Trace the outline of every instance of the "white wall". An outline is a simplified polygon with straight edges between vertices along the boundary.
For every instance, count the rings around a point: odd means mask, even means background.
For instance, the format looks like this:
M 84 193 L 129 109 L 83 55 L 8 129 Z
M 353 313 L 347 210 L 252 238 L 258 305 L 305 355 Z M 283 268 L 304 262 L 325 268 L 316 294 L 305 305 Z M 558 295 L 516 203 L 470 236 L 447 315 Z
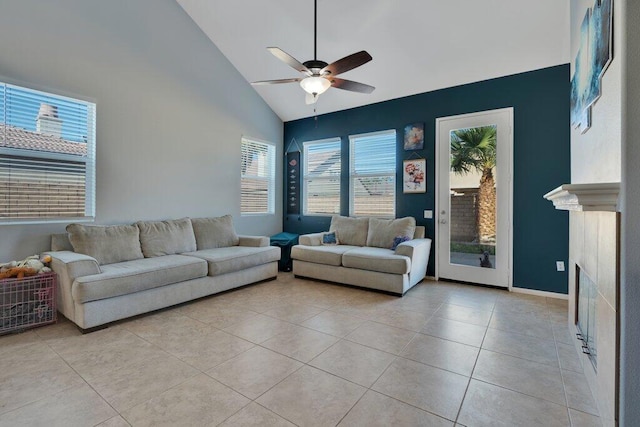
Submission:
M 97 183 L 96 224 L 126 223 L 141 220 L 233 214 L 238 232 L 269 235 L 280 231 L 282 226 L 282 181 L 277 178 L 276 215 L 256 218 L 240 218 L 240 139 L 245 135 L 277 143 L 277 170 L 281 169 L 282 157 L 283 123 L 272 111 L 174 0 L 120 0 L 98 1 L 72 0 L 3 0 L 0 9 L 0 79 L 10 82 L 57 93 L 91 99 L 97 103 Z M 52 225 L 0 226 L 0 261 L 20 258 L 49 249 L 49 233 L 64 231 L 65 224 Z
M 622 97 L 622 78 L 621 49 L 623 41 L 621 25 L 617 25 L 623 17 L 619 1 L 614 0 L 614 37 L 614 57 L 602 80 L 602 96 L 592 107 L 592 126 L 585 134 L 581 134 L 579 130 L 571 129 L 571 183 L 621 182 L 621 140 L 622 126 L 621 119 Z M 593 6 L 595 0 L 571 0 L 571 76 L 573 76 L 576 55 L 580 46 L 580 35 L 579 30 L 587 8 Z

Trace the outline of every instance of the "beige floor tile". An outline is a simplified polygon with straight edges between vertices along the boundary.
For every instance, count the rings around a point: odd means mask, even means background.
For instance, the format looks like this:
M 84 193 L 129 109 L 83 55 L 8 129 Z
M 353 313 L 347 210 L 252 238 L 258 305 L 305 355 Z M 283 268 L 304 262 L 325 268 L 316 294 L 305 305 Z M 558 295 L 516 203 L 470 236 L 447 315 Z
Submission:
M 253 343 L 234 336 L 223 331 L 212 328 L 208 330 L 197 330 L 190 332 L 186 331 L 182 334 L 167 336 L 155 343 L 159 347 L 199 370 L 204 371 L 220 364 L 253 347 Z
M 483 311 L 492 311 L 495 305 L 496 296 L 481 297 L 478 295 L 472 295 L 460 293 L 450 295 L 446 298 L 445 303 L 460 306 L 471 308 Z
M 568 409 L 572 427 L 602 427 L 602 423 L 599 417 L 572 409 Z
M 489 328 L 486 334 L 482 347 L 484 349 L 509 355 L 532 361 L 557 367 L 559 366 L 558 356 L 555 341 L 552 340 L 540 339 L 512 332 L 508 332 L 495 329 Z
M 251 401 L 215 380 L 205 375 L 201 374 L 186 381 L 144 403 L 122 412 L 123 417 L 132 425 L 153 427 L 160 426 L 166 426 L 171 427 L 181 425 L 217 425 L 248 404 Z
M 130 427 L 130 424 L 126 421 L 119 415 L 117 416 L 109 419 L 95 426 L 98 427 Z
M 378 393 L 369 390 L 340 423 L 339 426 L 360 427 L 366 427 L 409 426 L 440 427 L 452 427 L 454 424 L 450 421 Z
M 372 320 L 392 326 L 417 332 L 420 331 L 437 310 L 426 310 L 422 312 L 407 310 L 399 310 L 387 310 L 383 311 Z
M 208 371 L 209 375 L 238 392 L 251 399 L 255 399 L 276 384 L 301 367 L 302 363 L 261 347 L 257 346 Z
M 335 343 L 339 338 L 306 328 L 300 327 L 295 328 L 275 336 L 263 342 L 262 346 L 305 363 L 309 362 L 312 359 Z
M 427 323 L 420 332 L 424 334 L 454 341 L 464 344 L 480 347 L 483 341 L 487 327 L 474 325 L 467 323 L 442 318 L 433 316 Z
M 258 314 L 257 312 L 245 309 L 234 305 L 230 305 L 223 302 L 214 303 L 208 299 L 203 301 L 199 301 L 197 305 L 190 305 L 181 308 L 181 312 L 187 316 L 215 327 L 221 329 L 225 328 L 249 319 Z
M 371 389 L 450 420 L 454 420 L 462 402 L 469 379 L 464 376 L 409 360 L 397 358 L 373 386 Z
M 0 359 L 0 414 L 65 390 L 76 388 L 84 384 L 82 378 L 74 371 L 58 356 L 45 345 L 40 343 L 33 343 L 32 345 L 23 347 L 14 354 L 5 354 Z
M 583 367 L 579 355 L 576 350 L 575 346 L 572 344 L 566 344 L 559 342 L 556 343 L 560 364 L 562 369 L 576 372 L 583 373 Z
M 30 345 L 41 343 L 41 338 L 34 332 L 36 330 L 26 331 L 27 332 L 9 334 L 0 336 L 0 359 L 5 355 L 15 353 L 26 346 L 32 346 Z
M 81 333 L 77 326 L 59 313 L 58 314 L 58 319 L 57 323 L 36 329 L 33 330 L 41 339 L 46 340 L 59 339 L 74 336 L 80 336 Z
M 435 314 L 435 316 L 457 321 L 463 322 L 485 327 L 488 325 L 491 318 L 492 312 L 478 309 L 443 303 L 439 309 Z
M 468 426 L 487 427 L 566 427 L 570 425 L 566 407 L 479 381 L 472 380 L 466 395 L 458 418 L 458 422 Z
M 144 362 L 131 365 L 90 381 L 90 385 L 119 412 L 129 409 L 154 397 L 198 374 L 197 370 L 183 362 L 171 356 L 155 359 L 152 364 Z
M 389 365 L 394 360 L 396 356 L 378 350 L 345 340 L 341 340 L 325 351 L 310 362 L 310 365 L 366 387 L 370 387 L 379 377 Z
M 220 425 L 222 427 L 235 427 L 239 426 L 246 427 L 294 427 L 296 426 L 276 414 L 261 406 L 253 402 L 252 402 Z
M 402 357 L 433 366 L 467 376 L 471 376 L 479 351 L 477 347 L 470 346 L 463 344 L 439 338 L 421 334 L 417 334 L 409 344 L 405 348 L 401 354 Z
M 332 375 L 311 367 L 306 366 L 290 376 L 258 399 L 258 403 L 297 425 L 312 426 L 335 426 L 361 397 L 367 389 Z
M 145 361 L 150 362 L 154 359 L 160 357 L 166 357 L 166 352 L 139 337 L 132 334 L 123 339 L 112 342 L 107 342 L 101 347 L 94 347 L 87 351 L 80 351 L 75 353 L 67 354 L 63 359 L 86 380 L 91 380 L 127 366 Z
M 277 307 L 264 312 L 265 315 L 277 318 L 278 319 L 298 324 L 324 311 L 324 309 L 310 305 L 295 303 L 290 304 Z
M 302 326 L 316 330 L 324 333 L 342 338 L 350 333 L 365 322 L 363 319 L 327 310 L 301 323 Z
M 440 307 L 444 300 L 442 299 L 431 299 L 413 298 L 407 295 L 401 298 L 397 298 L 390 306 L 396 309 L 404 310 L 408 310 L 420 312 L 433 312 L 437 311 Z
M 86 334 L 82 334 L 79 332 L 76 334 L 59 338 L 47 340 L 47 344 L 55 351 L 63 357 L 72 354 L 76 354 L 80 352 L 98 350 L 117 341 L 128 340 L 134 335 L 119 325 L 114 326 Z
M 10 412 L 0 415 L 0 426 L 58 426 L 62 427 L 89 426 L 98 424 L 117 415 L 116 411 L 105 402 L 98 394 L 85 384 L 58 393 Z
M 566 402 L 559 368 L 485 350 L 481 350 L 476 366 L 473 373 L 473 378 L 539 398 L 562 404 Z
M 523 315 L 508 315 L 493 312 L 494 314 L 489 325 L 490 328 L 497 329 L 509 332 L 513 332 L 525 335 L 553 341 L 554 335 L 551 325 L 547 320 L 536 317 Z
M 368 321 L 346 336 L 346 339 L 367 346 L 391 353 L 395 354 L 399 354 L 403 349 L 415 335 L 415 332 L 389 326 L 374 322 Z
M 257 315 L 245 321 L 224 329 L 227 332 L 244 339 L 252 342 L 258 344 L 278 334 L 295 329 L 295 325 L 284 321 L 267 316 L 260 314 L 262 315 Z
M 562 375 L 564 383 L 568 407 L 579 411 L 588 413 L 592 415 L 599 416 L 599 412 L 595 401 L 590 390 L 587 380 L 584 374 L 571 371 L 566 371 L 562 370 Z
M 574 345 L 574 344 L 577 339 L 576 335 L 570 332 L 568 325 L 564 324 L 562 325 L 557 325 L 553 326 L 553 331 L 556 341 L 562 343 L 570 345 Z

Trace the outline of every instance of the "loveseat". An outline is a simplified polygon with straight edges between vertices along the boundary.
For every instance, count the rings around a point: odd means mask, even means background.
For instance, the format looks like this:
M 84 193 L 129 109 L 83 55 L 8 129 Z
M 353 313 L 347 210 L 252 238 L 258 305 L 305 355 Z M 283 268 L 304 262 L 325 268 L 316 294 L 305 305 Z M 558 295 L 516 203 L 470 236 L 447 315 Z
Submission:
M 355 218 L 339 216 L 332 216 L 329 232 L 300 235 L 299 244 L 292 248 L 293 272 L 295 276 L 317 279 L 373 289 L 399 295 L 403 295 L 425 277 L 431 246 L 431 240 L 425 237 L 425 228 L 417 225 L 412 217 L 390 220 L 371 218 Z
M 277 263 L 280 257 L 280 248 L 270 246 L 268 237 L 236 235 L 230 215 L 216 218 L 184 219 L 162 221 L 141 221 L 131 225 L 93 226 L 70 224 L 66 229 L 68 233 L 52 236 L 51 267 L 58 275 L 58 311 L 84 330 L 125 318 L 163 308 L 277 276 Z

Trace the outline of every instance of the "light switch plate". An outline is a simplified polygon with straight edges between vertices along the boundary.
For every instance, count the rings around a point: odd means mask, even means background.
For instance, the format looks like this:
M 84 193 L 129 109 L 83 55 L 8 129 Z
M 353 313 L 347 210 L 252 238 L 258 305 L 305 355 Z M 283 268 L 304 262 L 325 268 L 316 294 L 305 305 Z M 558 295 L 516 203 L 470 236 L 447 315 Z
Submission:
M 427 219 L 432 219 L 433 217 L 433 211 L 431 210 L 424 210 L 424 218 Z
M 564 261 L 556 261 L 556 268 L 558 272 L 561 272 L 565 271 L 565 266 Z

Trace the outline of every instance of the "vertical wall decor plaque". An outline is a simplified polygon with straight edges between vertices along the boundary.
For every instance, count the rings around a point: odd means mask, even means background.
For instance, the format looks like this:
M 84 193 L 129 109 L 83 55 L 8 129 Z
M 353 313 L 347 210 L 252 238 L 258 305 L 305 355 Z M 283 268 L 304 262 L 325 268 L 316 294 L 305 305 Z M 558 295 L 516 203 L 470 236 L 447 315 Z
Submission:
M 286 196 L 287 210 L 286 208 L 287 215 L 300 215 L 300 152 L 298 148 L 298 151 L 286 152 L 286 190 L 285 192 Z

